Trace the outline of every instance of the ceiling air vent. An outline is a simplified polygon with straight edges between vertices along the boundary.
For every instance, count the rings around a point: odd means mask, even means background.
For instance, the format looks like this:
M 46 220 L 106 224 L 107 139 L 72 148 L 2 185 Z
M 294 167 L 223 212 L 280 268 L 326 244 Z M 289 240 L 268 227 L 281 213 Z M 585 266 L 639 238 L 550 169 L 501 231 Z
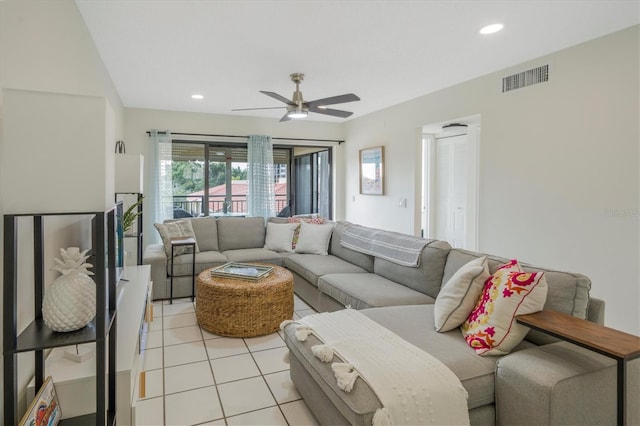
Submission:
M 548 81 L 549 75 L 549 65 L 544 65 L 539 67 L 508 76 L 503 78 L 502 83 L 502 93 L 541 83 Z

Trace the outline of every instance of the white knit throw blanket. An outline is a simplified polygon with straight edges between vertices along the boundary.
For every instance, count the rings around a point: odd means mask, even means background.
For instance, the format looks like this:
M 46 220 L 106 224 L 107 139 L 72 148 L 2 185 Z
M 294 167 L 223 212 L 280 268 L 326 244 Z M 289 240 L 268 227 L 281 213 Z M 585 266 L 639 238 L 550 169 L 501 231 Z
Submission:
M 313 354 L 325 362 L 331 362 L 334 353 L 345 362 L 332 364 L 340 389 L 350 391 L 358 375 L 368 383 L 383 405 L 374 415 L 373 422 L 374 426 L 391 425 L 468 425 L 467 392 L 453 372 L 435 357 L 409 343 L 356 310 L 347 309 L 335 312 L 310 315 L 296 322 L 296 337 L 303 342 L 311 332 L 325 344 L 312 347 Z M 288 325 L 288 320 L 281 327 Z

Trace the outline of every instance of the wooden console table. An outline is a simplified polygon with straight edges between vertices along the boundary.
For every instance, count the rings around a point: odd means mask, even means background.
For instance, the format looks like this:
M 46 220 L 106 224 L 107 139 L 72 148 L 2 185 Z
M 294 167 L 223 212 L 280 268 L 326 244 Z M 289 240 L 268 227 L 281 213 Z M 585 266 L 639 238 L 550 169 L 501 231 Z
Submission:
M 544 310 L 537 313 L 517 316 L 517 322 L 531 328 L 596 352 L 617 360 L 617 424 L 626 425 L 626 362 L 633 359 L 640 357 L 640 337 L 636 336 L 562 313 L 549 310 Z

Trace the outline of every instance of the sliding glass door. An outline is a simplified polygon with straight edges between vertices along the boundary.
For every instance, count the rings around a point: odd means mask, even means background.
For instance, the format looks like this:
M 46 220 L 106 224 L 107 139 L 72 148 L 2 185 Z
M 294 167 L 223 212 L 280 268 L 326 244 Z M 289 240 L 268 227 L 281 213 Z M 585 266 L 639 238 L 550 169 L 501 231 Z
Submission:
M 209 198 L 207 204 L 208 208 L 205 214 L 212 215 L 245 215 L 247 211 L 246 197 L 248 184 L 247 179 L 247 148 L 241 147 L 207 146 L 210 175 L 208 180 L 209 184 Z
M 295 171 L 295 214 L 317 214 L 326 218 L 332 218 L 331 193 L 331 151 L 328 149 L 318 149 L 313 150 L 305 149 L 296 150 L 294 163 Z
M 163 200 L 163 202 L 173 204 L 173 218 L 194 217 L 202 215 L 204 211 L 205 186 L 206 176 L 205 145 L 200 144 L 172 143 L 172 160 L 173 200 Z
M 173 142 L 172 166 L 174 195 L 173 199 L 174 217 L 221 216 L 246 215 L 248 186 L 247 175 L 247 145 L 233 144 Z M 291 148 L 274 148 L 274 183 L 276 198 L 276 212 L 281 212 L 285 217 L 291 213 L 290 198 L 291 189 L 288 177 L 290 166 Z

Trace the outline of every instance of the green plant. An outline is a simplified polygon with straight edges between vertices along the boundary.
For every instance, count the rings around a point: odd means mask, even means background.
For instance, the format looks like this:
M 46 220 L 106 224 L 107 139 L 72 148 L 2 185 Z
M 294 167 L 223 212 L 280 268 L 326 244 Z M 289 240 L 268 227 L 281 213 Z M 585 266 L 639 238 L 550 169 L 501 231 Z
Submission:
M 124 212 L 123 217 L 123 229 L 124 233 L 127 233 L 133 225 L 137 217 L 142 213 L 138 211 L 138 207 L 142 204 L 144 198 L 142 195 L 137 202 L 132 205 Z

